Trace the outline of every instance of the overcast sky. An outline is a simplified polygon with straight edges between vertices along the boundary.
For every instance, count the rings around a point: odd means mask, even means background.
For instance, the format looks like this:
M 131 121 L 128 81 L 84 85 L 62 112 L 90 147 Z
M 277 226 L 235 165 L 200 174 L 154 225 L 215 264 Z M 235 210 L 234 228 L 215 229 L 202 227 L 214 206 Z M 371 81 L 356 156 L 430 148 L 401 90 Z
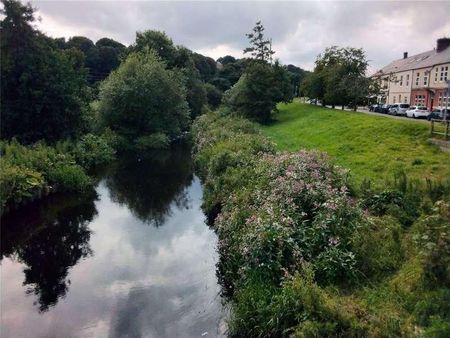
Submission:
M 53 37 L 68 37 L 76 35 L 83 35 L 95 41 L 102 37 L 109 37 L 128 45 L 134 42 L 135 32 L 150 29 L 164 31 L 171 37 L 175 44 L 183 45 L 193 50 L 216 59 L 227 54 L 242 58 L 242 51 L 248 42 L 244 34 L 250 32 L 256 21 L 260 19 L 265 27 L 266 36 L 273 39 L 275 54 L 284 64 L 291 63 L 306 69 L 312 70 L 316 56 L 327 47 L 333 45 L 359 47 L 364 48 L 370 61 L 370 72 L 396 59 L 401 58 L 405 50 L 411 55 L 433 49 L 437 38 L 450 35 L 450 2 L 356 1 L 247 2 L 227 2 L 186 1 L 180 2 L 128 1 L 31 1 L 42 20 L 38 25 L 41 30 Z

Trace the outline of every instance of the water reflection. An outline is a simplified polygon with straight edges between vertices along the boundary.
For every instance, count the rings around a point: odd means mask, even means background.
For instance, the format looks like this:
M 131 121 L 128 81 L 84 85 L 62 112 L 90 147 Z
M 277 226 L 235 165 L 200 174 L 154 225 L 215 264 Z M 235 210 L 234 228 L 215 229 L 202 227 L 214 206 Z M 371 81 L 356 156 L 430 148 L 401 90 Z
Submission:
M 218 337 L 223 335 L 222 322 L 222 310 L 215 270 L 217 259 L 215 234 L 205 224 L 201 210 L 202 190 L 199 180 L 193 175 L 189 152 L 177 150 L 158 159 L 127 160 L 110 169 L 98 186 L 94 195 L 79 197 L 71 196 L 63 198 L 54 196 L 54 200 L 8 217 L 2 224 L 1 324 L 3 337 L 202 337 Z M 25 293 L 29 288 L 31 295 Z
M 35 295 L 36 299 L 35 303 L 41 313 L 56 304 L 59 298 L 66 295 L 70 282 L 67 278 L 69 268 L 75 265 L 82 258 L 89 256 L 91 252 L 89 241 L 91 233 L 87 226 L 93 219 L 97 212 L 94 204 L 95 192 L 76 196 L 53 196 L 42 203 L 36 203 L 28 208 L 26 213 L 19 211 L 14 212 L 2 221 L 1 254 L 7 257 L 12 256 L 19 262 L 24 264 L 24 279 L 23 284 L 26 288 L 26 293 Z
M 184 146 L 179 146 L 169 151 L 156 151 L 149 153 L 144 157 L 133 156 L 126 158 L 122 158 L 120 162 L 112 169 L 106 180 L 112 199 L 116 202 L 127 205 L 134 215 L 144 222 L 159 226 L 163 224 L 170 211 L 170 205 L 173 203 L 180 207 L 188 208 L 188 201 L 185 189 L 192 181 L 193 177 L 193 168 L 189 149 Z

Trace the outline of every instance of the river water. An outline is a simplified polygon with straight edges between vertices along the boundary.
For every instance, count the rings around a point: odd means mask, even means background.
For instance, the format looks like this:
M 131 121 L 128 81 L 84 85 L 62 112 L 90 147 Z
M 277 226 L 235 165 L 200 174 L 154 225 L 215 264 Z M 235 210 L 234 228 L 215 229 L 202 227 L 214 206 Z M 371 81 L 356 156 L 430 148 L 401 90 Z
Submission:
M 225 315 L 215 271 L 218 258 L 215 233 L 205 225 L 205 218 L 201 210 L 202 190 L 199 180 L 194 174 L 189 149 L 178 147 L 171 151 L 151 154 L 145 158 L 131 158 L 117 162 L 102 175 L 95 189 L 82 195 L 53 195 L 46 199 L 10 213 L 1 220 L 1 337 L 192 337 L 220 337 L 224 335 L 224 321 Z

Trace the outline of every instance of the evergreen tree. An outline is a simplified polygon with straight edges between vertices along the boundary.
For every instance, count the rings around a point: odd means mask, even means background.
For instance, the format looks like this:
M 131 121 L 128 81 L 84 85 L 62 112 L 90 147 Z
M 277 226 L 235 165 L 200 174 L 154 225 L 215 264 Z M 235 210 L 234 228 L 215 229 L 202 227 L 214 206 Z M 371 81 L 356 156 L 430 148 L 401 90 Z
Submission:
M 272 55 L 275 53 L 272 49 L 271 44 L 272 44 L 271 39 L 265 39 L 263 34 L 264 28 L 261 21 L 257 21 L 252 33 L 246 34 L 247 37 L 250 41 L 251 46 L 244 49 L 244 54 L 249 53 L 257 60 L 264 61 L 270 61 L 270 63 L 272 59 Z

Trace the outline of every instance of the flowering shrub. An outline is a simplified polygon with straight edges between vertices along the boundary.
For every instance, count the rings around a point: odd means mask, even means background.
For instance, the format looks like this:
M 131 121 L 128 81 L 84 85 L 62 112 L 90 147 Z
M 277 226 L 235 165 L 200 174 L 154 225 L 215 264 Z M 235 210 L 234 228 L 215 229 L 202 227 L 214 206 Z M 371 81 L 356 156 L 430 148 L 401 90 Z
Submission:
M 415 187 L 402 179 L 399 185 L 377 192 L 367 190 L 357 202 L 348 192 L 347 173 L 334 165 L 323 153 L 312 151 L 300 151 L 296 153 L 277 153 L 272 143 L 260 134 L 254 125 L 243 119 L 213 113 L 199 117 L 193 127 L 194 145 L 194 157 L 204 183 L 204 209 L 219 237 L 218 247 L 219 251 L 218 275 L 224 294 L 230 296 L 232 312 L 229 327 L 229 337 L 381 337 L 413 336 L 419 333 L 424 336 L 444 336 L 448 333 L 449 234 L 450 211 L 445 186 L 429 187 L 426 200 L 433 201 L 438 197 L 443 200 L 420 210 L 421 196 Z M 359 283 L 352 283 L 357 278 Z
M 349 198 L 346 186 L 346 173 L 332 164 L 325 154 L 317 152 L 301 151 L 297 153 L 275 153 L 273 145 L 256 131 L 249 122 L 238 118 L 221 117 L 217 114 L 209 114 L 197 120 L 194 130 L 196 162 L 202 169 L 205 185 L 204 210 L 212 220 L 218 214 L 214 223 L 219 235 L 219 249 L 221 253 L 221 270 L 226 281 L 232 285 L 250 271 L 256 271 L 265 278 L 270 278 L 277 282 L 286 274 L 293 273 L 306 262 L 310 262 L 315 270 L 316 279 L 327 281 L 336 281 L 354 274 L 356 258 L 352 250 L 352 234 L 363 223 L 360 211 Z
M 341 278 L 350 276 L 354 273 L 356 258 L 352 251 L 352 236 L 356 228 L 363 223 L 360 211 L 348 197 L 344 174 L 330 164 L 326 156 L 317 152 L 302 151 L 297 153 L 286 153 L 263 156 L 256 164 L 256 177 L 259 182 L 244 201 L 234 196 L 227 201 L 226 207 L 216 222 L 216 226 L 219 231 L 219 237 L 230 237 L 230 231 L 239 232 L 239 236 L 234 235 L 236 242 L 222 241 L 221 245 L 238 255 L 242 264 L 238 267 L 240 275 L 245 274 L 245 270 L 256 269 L 266 277 L 278 280 L 285 274 L 294 272 L 306 262 L 312 263 L 317 279 L 325 281 L 337 281 Z

